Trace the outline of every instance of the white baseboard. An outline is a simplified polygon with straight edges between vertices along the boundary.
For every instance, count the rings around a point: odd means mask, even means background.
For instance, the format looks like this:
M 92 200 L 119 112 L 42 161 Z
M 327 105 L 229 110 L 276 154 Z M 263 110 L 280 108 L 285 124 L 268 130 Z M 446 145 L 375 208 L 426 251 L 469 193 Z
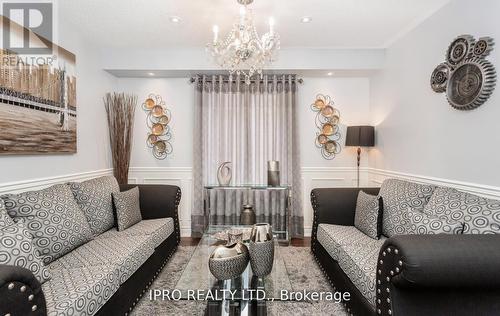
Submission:
M 181 227 L 180 232 L 181 237 L 191 237 L 191 228 L 182 228 Z
M 304 227 L 304 237 L 311 237 L 312 233 L 312 227 Z
M 20 181 L 5 183 L 0 183 L 0 194 L 13 193 L 18 193 L 27 191 L 36 190 L 42 189 L 53 185 L 58 184 L 74 181 L 82 181 L 93 178 L 113 174 L 112 169 L 102 169 L 98 170 L 78 173 L 41 178 Z

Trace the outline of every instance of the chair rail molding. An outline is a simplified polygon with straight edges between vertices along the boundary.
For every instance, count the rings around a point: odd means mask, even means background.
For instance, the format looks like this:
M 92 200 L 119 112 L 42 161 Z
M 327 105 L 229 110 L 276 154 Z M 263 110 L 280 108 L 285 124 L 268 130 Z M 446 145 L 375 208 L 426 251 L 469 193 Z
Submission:
M 419 183 L 430 184 L 455 188 L 458 190 L 474 194 L 488 198 L 496 199 L 500 199 L 500 187 L 499 187 L 455 180 L 434 177 L 407 173 L 387 170 L 372 168 L 367 169 L 370 184 L 373 186 L 380 186 L 385 179 L 392 178 L 397 178 L 411 181 Z
M 158 184 L 175 185 L 181 188 L 182 196 L 179 207 L 179 218 L 181 233 L 182 237 L 191 237 L 191 212 L 192 204 L 193 186 L 192 167 L 129 167 L 129 184 Z
M 181 236 L 186 237 L 191 235 L 191 211 L 193 195 L 193 171 L 191 167 L 131 167 L 129 171 L 129 184 L 166 184 L 179 186 L 182 191 L 182 198 L 179 207 L 179 215 L 181 230 Z M 312 189 L 326 187 L 356 187 L 356 167 L 301 167 L 302 195 L 302 200 L 304 211 L 304 232 L 306 236 L 310 236 L 312 228 L 313 211 L 310 202 L 310 193 Z M 474 194 L 489 198 L 500 199 L 500 187 L 414 174 L 367 167 L 360 167 L 360 187 L 379 187 L 386 178 L 397 178 L 422 183 L 451 187 Z M 4 183 L 0 183 L 0 194 L 15 193 L 46 188 L 52 185 L 74 181 L 82 181 L 94 178 L 113 174 L 113 170 L 110 168 L 78 173 Z
M 113 168 L 103 169 L 78 173 L 62 175 L 18 181 L 5 183 L 0 183 L 0 194 L 14 193 L 18 193 L 28 191 L 43 189 L 53 185 L 58 184 L 74 181 L 83 181 L 94 178 L 113 174 Z

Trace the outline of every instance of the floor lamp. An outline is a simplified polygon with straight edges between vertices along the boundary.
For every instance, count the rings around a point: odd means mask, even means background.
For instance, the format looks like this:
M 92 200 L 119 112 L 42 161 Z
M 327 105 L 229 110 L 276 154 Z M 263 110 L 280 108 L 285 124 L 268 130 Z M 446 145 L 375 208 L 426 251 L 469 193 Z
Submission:
M 373 147 L 375 139 L 374 132 L 374 126 L 347 126 L 346 141 L 346 146 L 353 146 L 358 147 L 357 150 L 357 186 L 360 187 L 360 178 L 359 174 L 361 153 L 361 147 Z

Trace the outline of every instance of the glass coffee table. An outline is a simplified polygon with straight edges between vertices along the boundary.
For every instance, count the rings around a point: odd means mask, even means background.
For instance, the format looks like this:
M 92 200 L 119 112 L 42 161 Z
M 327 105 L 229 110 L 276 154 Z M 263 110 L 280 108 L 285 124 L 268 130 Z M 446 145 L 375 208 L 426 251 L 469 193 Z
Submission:
M 244 226 L 216 226 L 208 229 L 201 239 L 175 287 L 181 300 L 207 300 L 207 306 L 205 315 L 267 315 L 267 302 L 281 301 L 281 291 L 293 291 L 284 262 L 280 252 L 280 244 L 275 240 L 275 247 L 273 267 L 272 272 L 264 278 L 259 278 L 253 275 L 252 270 L 249 263 L 241 276 L 231 280 L 219 281 L 211 274 L 208 264 L 208 258 L 217 245 L 225 245 L 225 241 L 217 240 L 213 236 L 216 232 L 233 228 L 244 228 Z M 249 243 L 244 240 L 245 245 Z

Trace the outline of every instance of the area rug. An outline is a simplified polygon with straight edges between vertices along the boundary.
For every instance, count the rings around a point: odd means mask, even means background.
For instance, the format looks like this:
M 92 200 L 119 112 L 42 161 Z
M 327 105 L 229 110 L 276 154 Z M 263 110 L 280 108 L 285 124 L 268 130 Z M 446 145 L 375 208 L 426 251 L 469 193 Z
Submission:
M 291 283 L 293 291 L 316 291 L 321 292 L 332 291 L 332 289 L 313 258 L 310 248 L 306 247 L 280 247 L 281 255 L 283 256 L 285 264 Z M 151 301 L 147 292 L 136 306 L 131 315 L 139 316 L 174 315 L 203 315 L 207 304 L 205 301 L 173 301 L 163 300 Z M 342 305 L 331 301 L 325 301 L 297 302 L 293 301 L 281 302 L 267 302 L 267 313 L 272 316 L 287 315 L 323 315 L 342 316 L 347 315 Z M 195 249 L 195 246 L 180 246 L 169 262 L 155 281 L 151 288 L 158 289 L 174 289 L 177 282 L 185 266 L 191 257 Z

